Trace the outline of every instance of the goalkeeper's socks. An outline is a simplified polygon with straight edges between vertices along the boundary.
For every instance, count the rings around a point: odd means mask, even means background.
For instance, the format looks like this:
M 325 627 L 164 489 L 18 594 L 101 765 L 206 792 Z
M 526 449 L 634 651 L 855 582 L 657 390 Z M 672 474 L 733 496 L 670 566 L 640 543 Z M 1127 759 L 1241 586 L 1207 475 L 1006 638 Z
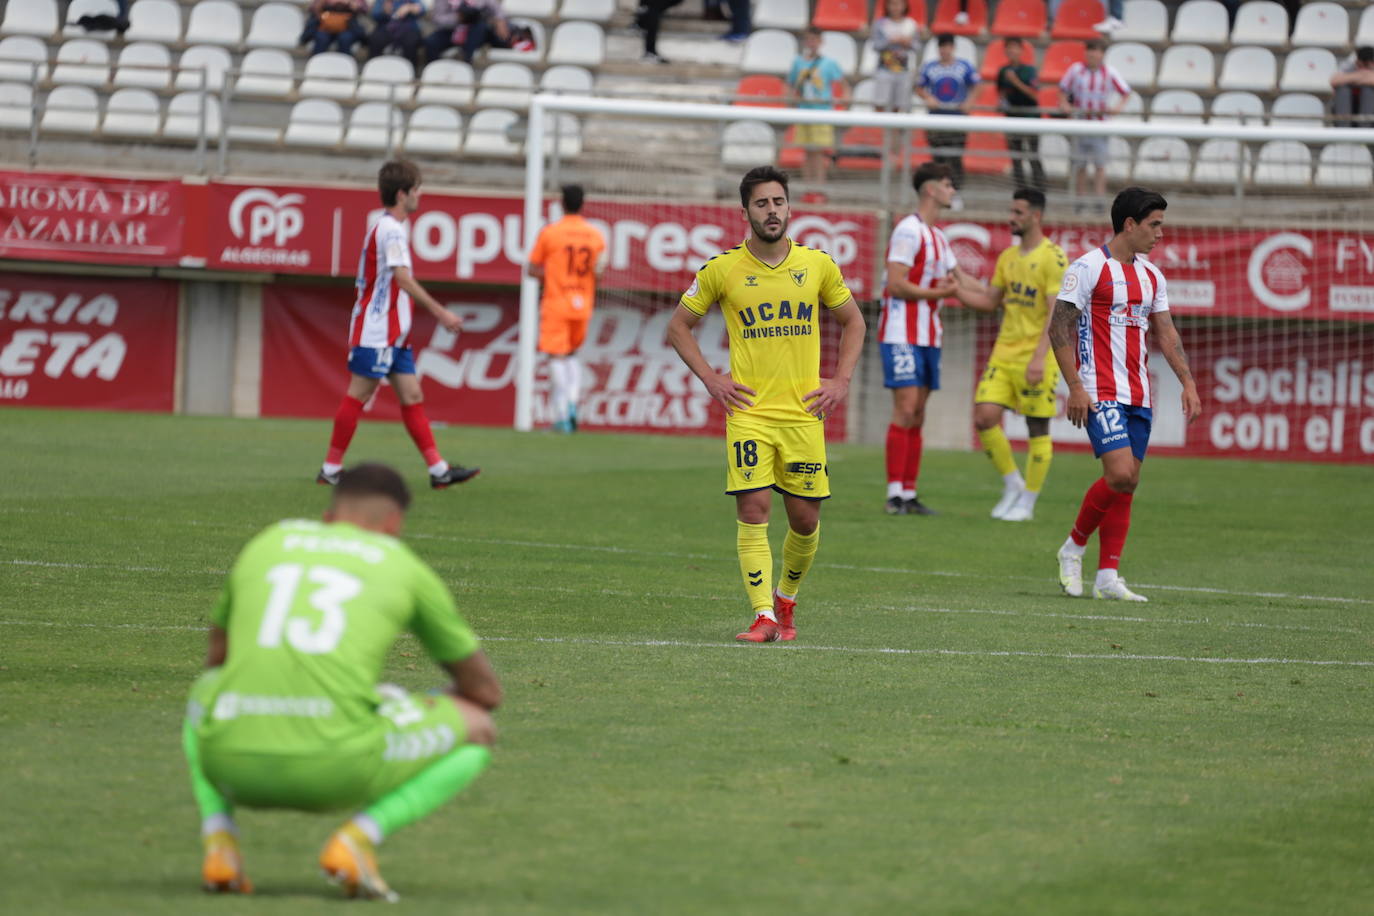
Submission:
M 463 791 L 487 766 L 491 757 L 490 749 L 483 745 L 466 744 L 449 753 L 371 805 L 351 822 L 375 843 L 398 830 L 426 816 Z M 376 836 L 369 831 L 375 829 Z
M 819 537 L 819 525 L 810 535 L 802 535 L 789 528 L 784 540 L 782 554 L 783 571 L 778 588 L 779 594 L 790 600 L 795 598 L 800 585 L 813 563 L 818 549 Z
M 767 523 L 755 524 L 737 521 L 737 548 L 740 568 L 747 598 L 755 615 L 762 615 L 770 620 L 777 621 L 773 611 L 772 588 L 772 562 Z

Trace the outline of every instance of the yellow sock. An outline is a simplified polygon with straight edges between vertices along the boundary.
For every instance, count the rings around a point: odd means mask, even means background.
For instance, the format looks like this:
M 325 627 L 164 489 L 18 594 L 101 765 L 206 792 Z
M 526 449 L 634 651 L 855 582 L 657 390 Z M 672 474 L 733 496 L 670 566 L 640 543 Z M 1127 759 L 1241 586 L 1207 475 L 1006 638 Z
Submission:
M 1053 451 L 1052 438 L 1048 435 L 1032 437 L 1028 440 L 1028 455 L 1026 475 L 1026 486 L 1027 490 L 1038 493 L 1042 488 L 1047 478 Z
M 998 425 L 986 430 L 979 430 L 979 436 L 985 453 L 992 462 L 999 475 L 1005 476 L 1016 472 L 1017 468 L 1010 444 L 1002 428 Z
M 739 559 L 746 595 L 755 614 L 762 614 L 774 620 L 771 577 L 772 561 L 767 524 L 752 524 L 738 521 L 737 546 Z
M 780 580 L 778 589 L 780 594 L 789 599 L 795 598 L 801 582 L 811 567 L 818 549 L 819 537 L 819 524 L 817 529 L 809 535 L 802 535 L 789 528 L 783 543 L 782 559 L 784 572 Z

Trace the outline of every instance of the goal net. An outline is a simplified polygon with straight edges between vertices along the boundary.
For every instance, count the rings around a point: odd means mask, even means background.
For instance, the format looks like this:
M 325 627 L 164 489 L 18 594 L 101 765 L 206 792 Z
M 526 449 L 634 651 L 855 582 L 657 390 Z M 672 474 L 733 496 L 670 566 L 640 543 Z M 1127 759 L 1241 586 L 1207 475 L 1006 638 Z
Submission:
M 845 413 L 831 418 L 827 435 L 836 440 L 880 442 L 891 410 L 874 344 L 889 234 L 896 221 L 914 209 L 911 170 L 934 157 L 961 159 L 960 206 L 940 219 L 963 269 L 987 282 L 999 252 L 1014 242 L 1005 224 L 1013 190 L 1040 184 L 1048 197 L 1045 231 L 1073 259 L 1110 239 L 1110 197 L 1132 183 L 1160 191 L 1169 202 L 1164 240 L 1150 256 L 1167 276 L 1172 313 L 1189 352 L 1206 413 L 1190 428 L 1182 421 L 1177 381 L 1157 353 L 1151 363 L 1157 410 L 1151 448 L 1166 453 L 1346 461 L 1374 461 L 1374 217 L 1370 213 L 1373 131 L 1331 127 L 1310 119 L 1171 111 L 1156 103 L 1147 117 L 1131 105 L 1114 121 L 1003 117 L 991 109 L 963 118 L 877 113 L 860 101 L 835 111 L 759 106 L 636 101 L 540 95 L 533 102 L 526 146 L 526 244 L 543 221 L 558 215 L 558 186 L 575 181 L 587 190 L 583 213 L 607 235 L 609 258 L 581 359 L 587 380 L 578 417 L 583 427 L 702 434 L 719 431 L 724 417 L 666 343 L 663 333 L 676 302 L 701 264 L 748 234 L 738 199 L 738 179 L 753 165 L 778 164 L 791 174 L 792 238 L 832 254 L 869 320 L 869 338 Z M 926 441 L 936 447 L 972 448 L 972 394 L 997 332 L 999 317 L 975 314 L 951 300 L 943 304 L 943 386 L 927 408 Z M 551 420 L 548 373 L 536 351 L 538 287 L 529 281 L 523 292 L 517 427 L 534 428 Z M 703 352 L 717 369 L 729 366 L 724 320 L 715 309 L 697 328 Z M 1073 161 L 1081 137 L 1106 145 L 1105 195 L 1096 192 L 1094 171 Z M 823 180 L 806 180 L 817 166 L 796 131 L 822 124 L 831 138 L 818 154 Z M 834 365 L 838 330 L 822 320 L 822 373 Z M 1086 445 L 1086 437 L 1064 420 L 1061 413 L 1051 428 L 1057 442 Z M 1008 435 L 1024 439 L 1024 422 L 1009 414 Z

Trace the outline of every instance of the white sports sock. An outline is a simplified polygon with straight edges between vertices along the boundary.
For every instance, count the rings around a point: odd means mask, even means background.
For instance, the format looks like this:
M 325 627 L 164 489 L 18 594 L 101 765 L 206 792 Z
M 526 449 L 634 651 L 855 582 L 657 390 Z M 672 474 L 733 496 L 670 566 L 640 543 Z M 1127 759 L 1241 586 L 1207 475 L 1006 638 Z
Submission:
M 1030 508 L 1034 508 L 1039 495 L 1039 491 L 1032 491 L 1023 489 L 1020 498 L 1020 504 Z
M 887 494 L 889 499 L 895 497 L 901 497 L 903 492 L 901 483 L 898 481 L 889 481 L 887 487 Z
M 555 421 L 562 421 L 568 416 L 569 372 L 568 361 L 566 357 L 556 356 L 549 359 L 549 370 L 552 383 L 552 393 L 551 414 Z
M 1098 589 L 1111 584 L 1118 578 L 1118 570 L 1103 568 L 1096 571 L 1095 585 Z
M 777 623 L 777 619 L 773 611 L 770 607 L 769 609 L 763 609 L 756 612 L 758 614 L 763 616 L 771 622 Z
M 1081 557 L 1086 551 L 1086 545 L 1077 545 L 1070 536 L 1065 542 L 1061 549 L 1066 552 L 1077 555 Z
M 581 387 L 581 364 L 575 355 L 570 354 L 566 359 L 567 367 L 567 407 L 569 414 L 573 411 L 580 397 Z
M 776 588 L 775 592 L 778 596 L 782 597 L 790 601 L 795 599 L 795 594 L 790 595 L 783 592 L 780 588 Z
M 225 831 L 237 837 L 238 833 L 237 826 L 230 815 L 226 813 L 218 813 L 204 818 L 202 822 L 202 836 L 208 836 L 221 831 Z
M 1003 475 L 1004 485 L 1004 490 L 1024 490 L 1025 486 L 1022 476 L 1018 469 Z
M 360 813 L 351 818 L 351 823 L 364 833 L 374 845 L 379 845 L 383 838 L 381 828 L 373 818 L 365 813 Z
M 342 469 L 342 464 L 333 464 L 326 462 L 322 464 L 322 470 L 326 475 L 333 475 L 339 473 Z
M 428 467 L 428 470 L 431 476 L 437 476 L 444 473 L 449 470 L 449 464 L 445 461 L 441 461 Z
M 904 501 L 914 500 L 916 497 L 916 490 L 912 489 L 903 489 L 900 494 Z

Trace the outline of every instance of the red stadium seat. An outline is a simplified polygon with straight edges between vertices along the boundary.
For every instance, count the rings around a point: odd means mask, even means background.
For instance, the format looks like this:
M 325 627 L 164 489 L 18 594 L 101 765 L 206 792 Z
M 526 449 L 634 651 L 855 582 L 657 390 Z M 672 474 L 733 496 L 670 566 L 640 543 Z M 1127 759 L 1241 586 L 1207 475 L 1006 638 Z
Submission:
M 1058 9 L 1051 33 L 1052 39 L 1087 39 L 1101 36 L 1092 26 L 1103 21 L 1106 15 L 1103 0 L 1064 0 Z
M 811 22 L 814 27 L 829 31 L 854 32 L 866 28 L 869 13 L 868 0 L 818 0 Z
M 994 82 L 981 82 L 975 91 L 973 108 L 969 114 L 973 116 L 1002 116 L 998 108 L 1000 97 L 997 86 Z
M 963 25 L 956 24 L 955 17 L 960 11 L 960 0 L 939 0 L 931 31 L 935 34 L 949 33 L 959 35 L 973 36 L 981 34 L 986 29 L 988 20 L 986 0 L 968 0 L 968 23 Z
M 1009 37 L 1013 36 L 1029 38 L 1039 37 L 1046 29 L 1047 18 L 1045 0 L 1000 0 L 990 31 L 993 36 Z
M 1037 93 L 1037 101 L 1040 108 L 1046 110 L 1041 113 L 1046 116 L 1053 116 L 1052 113 L 1058 109 L 1060 98 L 1057 82 L 1053 82 L 1046 80 L 1042 84 Z
M 1004 135 L 1000 133 L 969 133 L 963 159 L 965 171 L 970 174 L 991 175 L 1001 175 L 1009 171 L 1011 164 Z
M 735 105 L 749 107 L 785 107 L 784 97 L 786 92 L 785 84 L 781 78 L 769 75 L 750 75 L 740 79 L 735 90 L 736 98 Z M 739 98 L 750 99 L 743 101 Z
M 915 19 L 924 29 L 926 25 L 927 13 L 927 6 L 924 0 L 907 0 L 908 9 L 906 14 L 911 18 Z M 870 20 L 870 26 L 872 21 L 885 15 L 885 0 L 874 0 Z
M 884 133 L 881 128 L 871 127 L 854 127 L 845 131 L 840 140 L 840 146 L 846 148 L 864 148 L 864 152 L 838 156 L 835 163 L 837 168 L 847 170 L 876 171 L 881 169 L 885 150 Z
M 1042 85 L 1048 85 L 1059 81 L 1072 63 L 1082 61 L 1086 55 L 1083 41 L 1057 41 L 1050 44 L 1046 52 L 1039 76 Z

